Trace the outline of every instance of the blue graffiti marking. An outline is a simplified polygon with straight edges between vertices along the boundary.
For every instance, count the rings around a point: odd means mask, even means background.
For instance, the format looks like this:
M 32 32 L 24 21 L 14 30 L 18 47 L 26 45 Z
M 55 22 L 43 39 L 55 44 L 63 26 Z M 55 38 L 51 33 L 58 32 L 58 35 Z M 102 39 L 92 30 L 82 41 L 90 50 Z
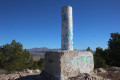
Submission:
M 68 38 L 65 37 L 64 39 L 64 43 L 67 43 L 68 42 Z
M 62 17 L 62 21 L 68 20 L 67 19 L 67 18 L 66 14 L 63 14 Z
M 68 49 L 64 44 L 64 49 L 62 50 L 68 50 Z
M 86 63 L 89 63 L 87 64 L 91 63 L 90 64 L 93 63 L 92 57 L 91 56 L 87 56 L 89 57 L 86 57 Z
M 74 64 L 79 65 L 81 60 L 82 63 L 91 64 L 93 64 L 93 60 L 92 56 L 88 55 L 90 56 L 81 56 L 81 58 L 78 57 L 78 56 L 73 59 L 74 63 Z M 67 64 L 71 64 L 70 56 L 68 55 L 66 56 L 67 62 Z
M 77 57 L 74 59 L 74 63 L 77 65 L 79 65 L 79 59 L 80 61 L 79 57 Z
M 71 44 L 73 47 L 73 37 L 71 40 Z
M 71 64 L 70 59 L 69 55 L 68 57 L 67 55 L 67 64 Z
M 85 56 L 82 56 L 82 64 L 84 61 Z
M 72 33 L 72 29 L 69 29 L 68 34 L 69 32 L 70 37 L 73 37 Z

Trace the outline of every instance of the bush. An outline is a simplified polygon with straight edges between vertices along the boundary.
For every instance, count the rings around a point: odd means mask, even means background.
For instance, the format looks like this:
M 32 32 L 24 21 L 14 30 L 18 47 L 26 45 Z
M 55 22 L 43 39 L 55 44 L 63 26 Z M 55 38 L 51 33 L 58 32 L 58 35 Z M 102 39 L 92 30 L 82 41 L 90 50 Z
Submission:
M 46 59 L 42 58 L 38 61 L 38 65 L 40 66 L 40 70 L 43 71 L 45 67 L 45 60 Z
M 17 42 L 14 40 L 13 40 L 11 44 L 6 44 L 2 46 L 0 46 L 0 68 L 7 70 L 9 72 L 20 71 L 26 69 L 33 69 L 34 67 L 34 69 L 38 68 L 38 65 L 35 63 L 37 62 L 34 62 L 32 57 L 29 52 L 30 51 L 25 50 L 27 49 L 23 50 L 23 45 L 21 43 Z M 35 64 L 36 66 L 34 66 Z
M 108 66 L 105 61 L 104 59 L 99 56 L 94 56 L 94 64 L 95 66 L 93 67 L 98 68 L 102 68 L 100 67 L 104 68 L 108 67 Z
M 94 62 L 95 68 L 98 68 L 103 67 L 104 68 L 109 66 L 106 64 L 106 60 L 104 58 L 104 50 L 102 48 L 98 47 L 97 46 L 96 51 L 94 55 Z

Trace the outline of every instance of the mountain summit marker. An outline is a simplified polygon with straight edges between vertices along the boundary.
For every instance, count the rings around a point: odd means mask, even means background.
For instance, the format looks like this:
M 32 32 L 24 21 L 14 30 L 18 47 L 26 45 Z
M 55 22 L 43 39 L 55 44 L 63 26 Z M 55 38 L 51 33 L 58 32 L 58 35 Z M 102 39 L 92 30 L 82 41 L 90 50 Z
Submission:
M 62 50 L 73 50 L 73 25 L 72 12 L 72 7 L 70 6 L 66 6 L 62 7 L 62 12 L 61 10 L 62 14 L 62 27 L 61 30 L 62 28 L 61 35 L 61 46 Z
M 45 69 L 41 74 L 41 75 L 44 79 L 41 80 L 69 80 L 67 79 L 71 77 L 75 77 L 77 76 L 81 73 L 88 73 L 93 70 L 94 66 L 93 55 L 91 51 L 77 51 L 73 50 L 73 30 L 72 13 L 72 7 L 70 6 L 64 6 L 62 9 L 62 26 L 61 33 L 62 31 L 61 38 L 61 49 L 63 50 L 59 51 L 49 51 L 45 53 Z

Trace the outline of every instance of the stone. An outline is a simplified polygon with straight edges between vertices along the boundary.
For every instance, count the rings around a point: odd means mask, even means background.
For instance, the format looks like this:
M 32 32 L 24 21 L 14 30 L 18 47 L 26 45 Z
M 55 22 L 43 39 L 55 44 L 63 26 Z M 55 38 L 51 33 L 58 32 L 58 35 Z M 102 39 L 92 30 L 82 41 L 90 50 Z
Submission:
M 106 70 L 102 68 L 98 68 L 97 71 L 97 72 L 106 73 L 107 71 Z
M 105 68 L 107 69 L 102 68 L 103 69 L 107 71 L 108 75 L 105 76 L 107 77 L 104 77 L 98 74 L 104 72 L 103 70 L 99 72 L 99 71 L 97 72 L 99 73 L 94 73 L 94 71 L 90 71 L 90 73 L 81 73 L 78 75 L 73 77 L 69 77 L 69 78 L 65 80 L 120 80 L 120 71 L 119 73 L 120 67 L 112 67 L 108 68 Z M 20 74 L 15 73 L 9 74 L 4 74 L 0 75 L 0 80 L 61 80 L 59 79 L 52 74 L 48 73 L 44 71 L 42 71 L 42 72 L 39 76 L 39 73 L 35 73 L 33 72 L 32 74 L 24 72 L 20 72 Z M 97 69 L 94 70 L 98 70 L 101 68 L 99 68 Z
M 68 80 L 111 80 L 106 78 L 105 78 L 95 75 L 97 76 L 90 74 L 92 73 L 82 73 L 78 75 L 79 76 L 69 78 Z
M 2 69 L 0 69 L 0 76 L 2 74 L 6 74 L 8 72 L 6 70 Z
M 120 71 L 120 68 L 118 67 L 111 67 L 106 70 L 110 71 Z
M 34 70 L 35 73 L 39 73 L 42 72 L 38 69 Z
M 99 69 L 95 69 L 94 72 L 98 75 L 106 78 L 108 75 L 108 73 L 105 69 L 101 68 L 97 68 Z
M 26 72 L 29 73 L 33 73 L 33 70 L 31 70 L 27 69 Z
M 109 68 L 105 68 L 107 69 L 102 68 L 98 68 L 94 70 L 94 71 L 96 75 L 101 77 L 110 79 L 111 80 L 120 80 L 120 67 L 111 67 Z
M 47 73 L 54 76 L 56 78 L 60 80 L 65 80 L 69 78 L 69 77 L 73 77 L 79 75 L 81 73 L 88 73 L 93 70 L 94 67 L 93 56 L 92 52 L 88 51 L 68 51 L 62 50 L 64 51 L 50 51 L 45 53 L 45 68 L 44 73 Z
M 14 80 L 18 78 L 19 78 L 19 74 L 8 74 L 8 76 L 9 80 Z
M 108 75 L 108 77 L 114 80 L 120 80 L 120 67 L 111 67 L 107 69 Z

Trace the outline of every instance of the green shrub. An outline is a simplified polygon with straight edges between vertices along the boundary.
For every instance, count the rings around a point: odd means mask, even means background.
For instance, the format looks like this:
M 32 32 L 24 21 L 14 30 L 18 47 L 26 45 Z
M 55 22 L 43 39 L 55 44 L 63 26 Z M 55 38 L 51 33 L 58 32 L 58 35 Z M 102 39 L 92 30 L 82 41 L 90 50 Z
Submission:
M 13 40 L 11 44 L 6 44 L 2 46 L 0 46 L 0 68 L 7 70 L 9 73 L 11 72 L 24 70 L 25 69 L 33 69 L 38 68 L 38 65 L 34 62 L 32 57 L 29 52 L 30 51 L 25 50 L 27 49 L 23 50 L 23 45 L 21 43 L 17 42 L 14 40 Z

